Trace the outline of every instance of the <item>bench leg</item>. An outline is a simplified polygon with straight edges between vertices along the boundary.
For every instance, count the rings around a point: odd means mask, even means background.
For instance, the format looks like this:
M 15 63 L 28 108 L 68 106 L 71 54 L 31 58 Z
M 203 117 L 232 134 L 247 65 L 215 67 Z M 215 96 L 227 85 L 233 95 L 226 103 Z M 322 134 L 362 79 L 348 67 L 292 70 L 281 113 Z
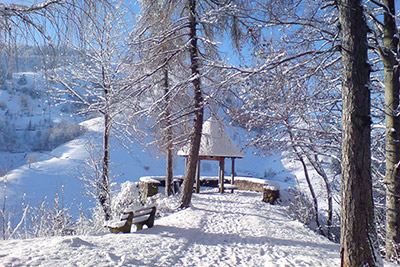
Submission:
M 123 228 L 122 232 L 125 233 L 130 233 L 131 231 L 132 222 L 128 220 L 127 221 Z
M 153 209 L 148 220 L 145 223 L 148 227 L 149 228 L 153 227 L 154 223 L 155 216 L 156 210 L 154 207 Z
M 144 223 L 135 223 L 136 227 L 137 227 L 137 231 L 144 229 L 143 228 Z
M 156 210 L 155 206 L 151 211 L 150 216 L 147 220 L 142 222 L 136 223 L 135 224 L 137 228 L 137 232 L 138 231 L 143 229 L 143 225 L 145 225 L 149 228 L 153 227 L 154 226 L 154 222 Z

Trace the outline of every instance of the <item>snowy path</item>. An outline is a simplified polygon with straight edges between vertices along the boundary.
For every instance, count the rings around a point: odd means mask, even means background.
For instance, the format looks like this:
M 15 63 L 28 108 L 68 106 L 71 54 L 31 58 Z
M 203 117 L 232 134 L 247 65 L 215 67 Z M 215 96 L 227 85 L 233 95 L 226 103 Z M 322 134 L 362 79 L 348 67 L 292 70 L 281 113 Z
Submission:
M 126 234 L 105 234 L 94 236 L 55 237 L 24 240 L 0 241 L 0 266 L 286 266 L 340 266 L 339 245 L 335 244 L 305 228 L 301 223 L 293 221 L 286 215 L 285 208 L 281 206 L 274 206 L 261 202 L 261 193 L 239 191 L 232 194 L 219 195 L 216 191 L 194 195 L 192 208 L 181 211 L 157 220 L 154 227 L 138 233 Z

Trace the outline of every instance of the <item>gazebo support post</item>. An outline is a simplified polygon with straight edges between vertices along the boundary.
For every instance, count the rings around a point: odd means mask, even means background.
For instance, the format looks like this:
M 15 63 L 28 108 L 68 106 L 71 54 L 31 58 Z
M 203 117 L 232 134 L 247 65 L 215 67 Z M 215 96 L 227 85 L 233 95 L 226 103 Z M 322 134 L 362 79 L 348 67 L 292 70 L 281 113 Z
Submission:
M 232 157 L 231 160 L 232 160 L 231 173 L 231 182 L 232 186 L 234 184 L 235 170 L 235 158 Z
M 224 193 L 224 164 L 225 158 L 222 158 L 219 162 L 219 172 L 220 188 L 220 192 L 221 194 Z
M 199 158 L 197 165 L 196 181 L 195 193 L 199 193 L 200 191 L 200 160 Z

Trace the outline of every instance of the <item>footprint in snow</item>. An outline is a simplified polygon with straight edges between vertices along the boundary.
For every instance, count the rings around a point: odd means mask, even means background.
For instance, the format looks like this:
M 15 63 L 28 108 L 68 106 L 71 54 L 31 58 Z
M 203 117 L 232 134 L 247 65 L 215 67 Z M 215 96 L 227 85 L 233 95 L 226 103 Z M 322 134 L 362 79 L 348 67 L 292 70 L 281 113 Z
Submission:
M 125 254 L 121 256 L 118 256 L 112 253 L 108 252 L 106 254 L 107 259 L 114 265 L 112 266 L 118 267 L 123 266 L 125 262 Z

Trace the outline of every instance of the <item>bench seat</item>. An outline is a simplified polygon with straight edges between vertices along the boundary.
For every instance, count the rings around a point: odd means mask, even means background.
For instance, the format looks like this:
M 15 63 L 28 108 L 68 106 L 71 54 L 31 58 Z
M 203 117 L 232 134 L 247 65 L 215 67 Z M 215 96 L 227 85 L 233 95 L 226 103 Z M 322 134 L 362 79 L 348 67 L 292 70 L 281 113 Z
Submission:
M 149 219 L 150 215 L 151 214 L 146 214 L 148 215 L 144 215 L 137 217 L 133 218 L 132 220 L 132 224 L 135 224 L 147 221 Z

